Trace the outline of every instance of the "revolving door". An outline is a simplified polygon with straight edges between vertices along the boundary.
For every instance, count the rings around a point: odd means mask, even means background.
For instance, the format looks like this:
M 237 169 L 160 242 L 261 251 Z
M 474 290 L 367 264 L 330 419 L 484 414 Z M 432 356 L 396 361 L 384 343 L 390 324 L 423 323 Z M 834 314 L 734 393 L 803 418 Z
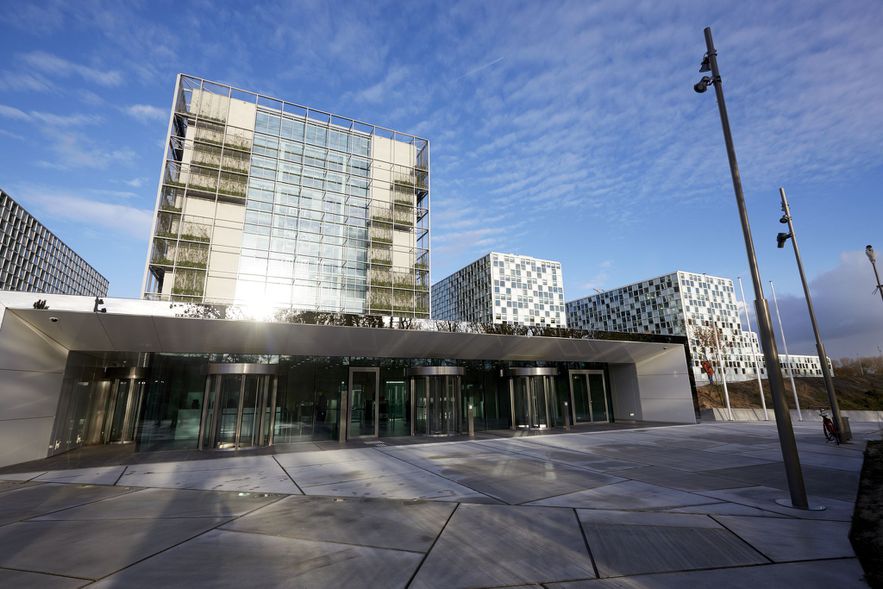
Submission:
M 422 366 L 409 369 L 411 392 L 412 428 L 411 435 L 448 436 L 460 433 L 462 426 L 462 378 L 465 368 L 452 366 Z
M 277 365 L 229 363 L 231 364 L 209 364 L 199 429 L 199 448 L 232 449 L 272 445 L 274 425 L 277 417 L 276 404 L 277 382 L 276 377 Z
M 558 373 L 558 368 L 542 367 L 517 367 L 508 369 L 511 415 L 511 429 L 546 429 L 554 426 L 557 420 L 558 410 L 555 388 L 555 378 Z

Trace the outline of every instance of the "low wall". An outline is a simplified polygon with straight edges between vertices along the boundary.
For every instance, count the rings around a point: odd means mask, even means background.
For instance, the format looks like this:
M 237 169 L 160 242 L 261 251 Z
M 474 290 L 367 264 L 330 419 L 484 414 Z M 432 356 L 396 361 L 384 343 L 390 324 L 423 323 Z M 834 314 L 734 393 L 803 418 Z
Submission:
M 883 422 L 883 411 L 846 410 L 840 412 L 843 417 L 847 417 L 852 422 Z M 759 408 L 732 408 L 734 421 L 764 421 L 764 411 Z M 726 408 L 701 409 L 701 420 L 712 421 L 729 421 L 729 416 Z M 817 410 L 811 409 L 802 411 L 804 421 L 822 422 Z M 790 410 L 792 422 L 800 421 L 797 410 Z M 770 422 L 774 420 L 774 413 L 771 406 L 768 410 Z

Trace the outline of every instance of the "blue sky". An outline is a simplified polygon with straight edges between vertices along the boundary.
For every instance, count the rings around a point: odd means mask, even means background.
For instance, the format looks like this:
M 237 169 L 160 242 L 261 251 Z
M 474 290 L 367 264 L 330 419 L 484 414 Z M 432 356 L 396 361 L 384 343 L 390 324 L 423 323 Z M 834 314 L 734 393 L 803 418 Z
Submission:
M 692 92 L 704 50 L 703 27 L 712 25 L 763 279 L 775 281 L 792 352 L 813 352 L 793 254 L 774 246 L 780 215 L 777 187 L 786 187 L 830 355 L 876 354 L 883 345 L 883 302 L 872 296 L 873 276 L 862 249 L 871 242 L 882 252 L 883 138 L 883 4 L 876 0 L 828 2 L 391 2 L 27 2 L 0 0 L 0 185 L 111 280 L 111 296 L 138 297 L 175 73 L 190 73 L 426 137 L 432 142 L 432 272 L 436 280 L 492 249 L 562 261 L 567 300 L 679 269 L 747 279 L 747 266 L 714 96 Z

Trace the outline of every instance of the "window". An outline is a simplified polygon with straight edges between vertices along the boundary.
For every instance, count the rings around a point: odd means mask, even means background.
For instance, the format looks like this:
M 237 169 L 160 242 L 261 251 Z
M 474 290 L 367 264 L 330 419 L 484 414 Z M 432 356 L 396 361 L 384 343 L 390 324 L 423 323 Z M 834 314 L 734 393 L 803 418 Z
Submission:
M 278 136 L 280 129 L 280 118 L 281 117 L 264 112 L 258 111 L 256 121 L 255 130 L 258 132 Z

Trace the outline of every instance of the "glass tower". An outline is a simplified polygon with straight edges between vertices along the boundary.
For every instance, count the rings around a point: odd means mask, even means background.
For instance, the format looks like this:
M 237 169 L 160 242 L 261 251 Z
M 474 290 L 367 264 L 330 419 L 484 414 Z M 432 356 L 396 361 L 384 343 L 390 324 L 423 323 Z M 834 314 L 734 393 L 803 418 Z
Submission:
M 200 303 L 233 304 L 275 308 L 420 317 L 429 317 L 429 144 L 428 140 L 182 74 L 177 79 L 143 288 L 143 298 Z

